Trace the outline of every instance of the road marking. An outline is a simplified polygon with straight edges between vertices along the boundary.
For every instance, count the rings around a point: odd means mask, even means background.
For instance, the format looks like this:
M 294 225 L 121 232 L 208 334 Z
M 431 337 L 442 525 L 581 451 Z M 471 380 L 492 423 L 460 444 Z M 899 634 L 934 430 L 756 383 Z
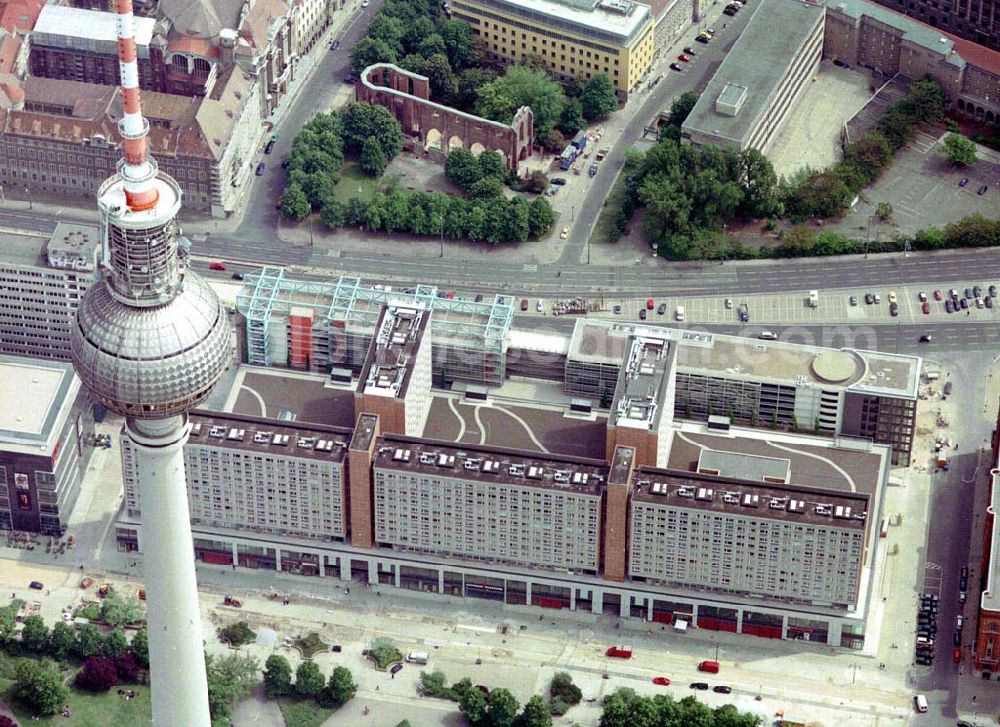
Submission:
M 537 272 L 538 268 L 538 264 L 523 264 L 523 272 Z

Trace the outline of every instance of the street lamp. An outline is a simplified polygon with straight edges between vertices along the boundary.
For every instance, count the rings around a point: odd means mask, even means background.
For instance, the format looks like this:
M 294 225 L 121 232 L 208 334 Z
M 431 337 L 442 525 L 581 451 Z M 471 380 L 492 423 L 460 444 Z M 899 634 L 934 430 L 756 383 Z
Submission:
M 33 206 L 32 201 L 29 195 L 29 189 L 26 185 L 25 189 L 25 193 L 27 198 L 28 204 L 28 208 L 29 210 L 33 209 Z

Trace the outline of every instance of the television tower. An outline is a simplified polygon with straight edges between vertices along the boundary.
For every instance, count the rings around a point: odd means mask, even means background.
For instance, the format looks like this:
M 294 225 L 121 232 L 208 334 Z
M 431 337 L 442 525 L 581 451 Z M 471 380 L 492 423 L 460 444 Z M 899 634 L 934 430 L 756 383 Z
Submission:
M 148 123 L 141 113 L 132 0 L 116 0 L 117 32 L 124 113 L 119 123 L 123 152 L 115 174 L 103 183 L 98 193 L 103 253 L 97 281 L 81 300 L 72 334 L 72 357 L 77 373 L 96 401 L 126 418 L 126 433 L 135 445 L 141 503 L 153 721 L 165 727 L 210 727 L 203 643 L 182 449 L 191 430 L 186 413 L 204 400 L 226 370 L 230 356 L 230 328 L 220 300 L 204 281 L 187 269 L 189 242 L 181 236 L 175 219 L 181 207 L 181 189 L 174 179 L 158 171 L 157 162 L 147 154 Z

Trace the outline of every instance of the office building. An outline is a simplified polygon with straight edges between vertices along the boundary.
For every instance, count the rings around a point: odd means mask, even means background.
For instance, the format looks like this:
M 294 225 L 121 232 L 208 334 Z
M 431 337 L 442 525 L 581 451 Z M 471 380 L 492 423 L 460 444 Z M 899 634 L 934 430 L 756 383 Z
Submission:
M 561 457 L 557 458 L 495 448 L 454 445 L 424 439 L 382 435 L 372 465 L 374 501 L 375 545 L 379 548 L 535 568 L 598 574 L 600 564 L 601 494 L 606 473 L 603 461 Z
M 965 586 L 966 600 L 975 605 L 976 613 L 972 625 L 975 636 L 970 640 L 974 669 L 979 672 L 982 679 L 1000 681 L 1000 519 L 996 516 L 1000 508 L 1000 412 L 998 412 L 998 423 L 993 433 L 992 446 L 992 461 L 996 464 L 989 474 L 990 480 L 986 503 L 975 503 L 974 508 L 985 507 L 982 555 L 979 564 L 970 569 Z
M 607 427 L 606 460 L 612 461 L 616 447 L 623 446 L 632 448 L 636 463 L 661 467 L 665 463 L 670 444 L 674 412 L 674 386 L 676 370 L 676 344 L 661 337 L 648 337 L 637 334 L 629 337 L 624 358 L 620 367 L 618 380 L 611 403 Z
M 429 313 L 433 380 L 435 386 L 446 388 L 457 380 L 489 386 L 500 386 L 506 378 L 505 363 L 509 329 L 513 316 L 512 296 L 496 295 L 479 302 L 447 296 L 433 286 L 421 285 L 407 291 L 364 285 L 359 278 L 341 277 L 335 282 L 302 282 L 287 279 L 283 268 L 263 267 L 260 272 L 246 275 L 242 292 L 237 296 L 236 307 L 244 319 L 245 360 L 252 365 L 286 367 L 328 373 L 335 369 L 349 369 L 355 376 L 362 368 L 384 305 L 388 303 L 425 309 Z
M 98 228 L 89 225 L 59 223 L 47 242 L 37 237 L 4 233 L 0 234 L 3 252 L 0 258 L 0 353 L 64 361 L 70 360 L 70 327 L 81 298 L 93 278 L 100 238 Z
M 387 305 L 383 309 L 365 362 L 358 380 L 355 402 L 355 411 L 378 415 L 382 432 L 416 436 L 422 434 L 431 404 L 431 381 L 432 369 L 429 324 L 430 314 L 424 308 L 398 305 Z M 290 317 L 292 325 L 296 325 L 294 317 Z
M 880 4 L 912 18 L 930 27 L 937 28 L 991 49 L 1000 50 L 1000 4 L 995 0 L 970 0 L 940 3 L 933 0 L 880 0 Z
M 93 418 L 89 397 L 69 364 L 55 361 L 41 361 L 0 355 L 0 530 L 12 530 L 61 536 L 79 494 L 81 481 L 93 451 Z
M 577 320 L 565 359 L 565 392 L 599 400 L 605 396 L 613 373 L 616 377 L 625 357 L 629 338 L 635 331 L 649 337 L 659 337 L 676 343 L 676 374 L 673 390 L 674 418 L 706 420 L 719 415 L 744 425 L 788 429 L 830 436 L 860 437 L 891 445 L 894 465 L 908 465 L 912 446 L 921 358 L 906 355 L 848 349 L 840 350 L 781 342 L 589 319 Z
M 939 10 L 936 2 L 908 2 L 908 17 L 875 3 L 864 0 L 828 0 L 823 56 L 872 70 L 876 83 L 884 82 L 897 75 L 914 80 L 930 76 L 942 86 L 948 101 L 954 109 L 981 122 L 996 123 L 1000 120 L 1000 17 L 981 19 L 984 25 L 992 23 L 995 29 L 992 39 L 978 38 L 980 44 L 964 38 L 956 24 L 931 23 L 924 10 L 936 14 L 943 21 L 955 12 L 951 4 L 943 4 Z M 996 0 L 973 0 L 958 4 L 967 12 L 974 6 Z M 882 4 L 902 10 L 902 3 L 891 1 Z
M 601 73 L 611 79 L 623 100 L 634 90 L 650 69 L 654 55 L 654 22 L 650 7 L 630 0 L 451 0 L 450 5 L 451 16 L 469 23 L 473 34 L 484 42 L 492 59 L 506 63 L 540 62 L 552 76 L 563 81 L 585 81 Z
M 765 153 L 811 78 L 818 69 L 822 53 L 825 8 L 821 5 L 793 0 L 760 0 L 754 14 L 710 81 L 682 126 L 682 142 L 701 145 L 708 144 L 738 150 L 753 148 Z M 775 25 L 780 25 L 782 32 L 774 33 Z
M 315 540 L 345 540 L 347 524 L 345 467 L 350 430 L 327 426 L 195 410 L 190 416 L 192 428 L 188 444 L 184 448 L 184 462 L 192 527 L 196 529 L 230 529 Z M 123 428 L 120 438 L 125 500 L 125 517 L 118 526 L 127 530 L 129 523 L 138 523 L 142 513 L 134 447 Z M 196 539 L 195 549 L 208 562 L 219 562 L 210 547 L 202 547 Z M 265 560 L 260 553 L 248 552 L 243 559 L 259 568 Z M 120 542 L 138 547 L 138 541 L 123 536 Z

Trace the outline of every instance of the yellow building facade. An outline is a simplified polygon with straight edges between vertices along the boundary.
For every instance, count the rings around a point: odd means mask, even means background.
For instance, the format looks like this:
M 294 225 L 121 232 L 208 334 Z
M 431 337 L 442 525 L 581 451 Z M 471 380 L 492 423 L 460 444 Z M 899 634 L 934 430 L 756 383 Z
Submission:
M 560 2 L 552 0 L 451 0 L 451 16 L 469 23 L 473 33 L 484 41 L 493 59 L 504 62 L 541 61 L 552 76 L 562 81 L 577 80 L 584 81 L 603 73 L 611 79 L 623 100 L 631 93 L 652 65 L 654 50 L 654 23 L 648 6 L 626 0 L 587 0 Z

